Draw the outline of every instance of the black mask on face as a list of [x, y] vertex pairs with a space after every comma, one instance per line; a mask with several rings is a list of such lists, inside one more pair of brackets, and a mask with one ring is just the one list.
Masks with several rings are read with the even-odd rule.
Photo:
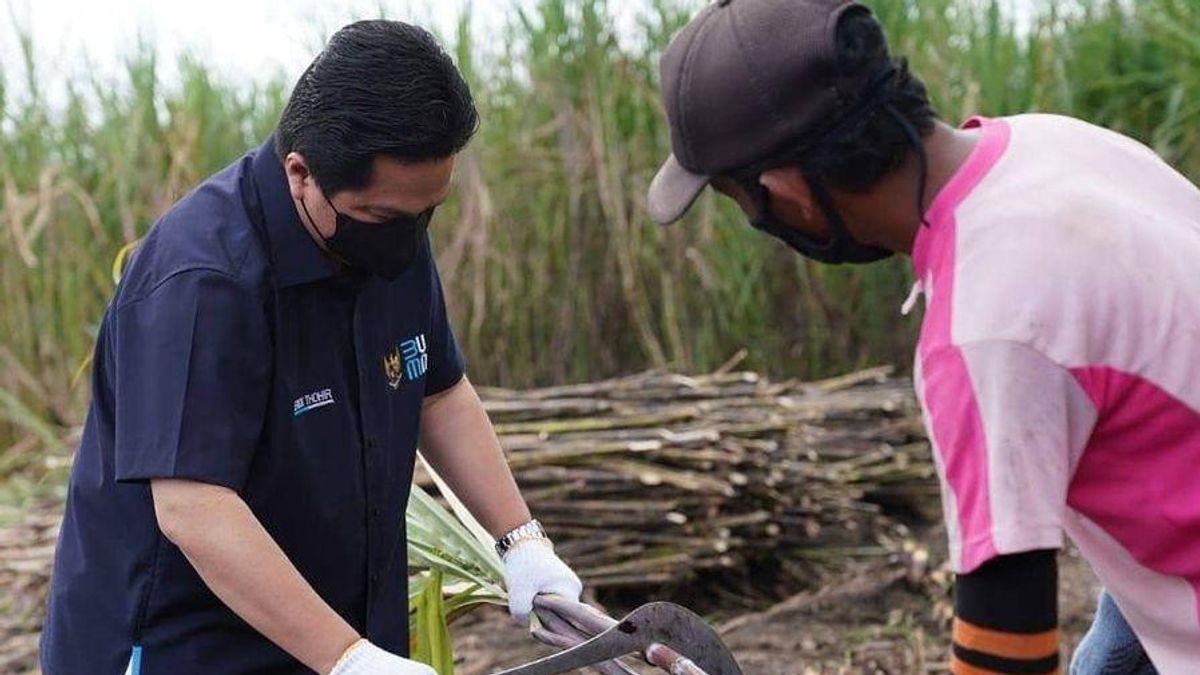
[[[892, 257], [894, 251], [861, 243], [850, 233], [827, 188], [819, 182], [812, 179], [808, 181], [814, 198], [832, 232], [829, 241], [821, 241], [802, 233], [773, 217], [769, 208], [769, 192], [760, 182], [761, 173], [770, 168], [794, 163], [808, 147], [802, 146], [789, 154], [788, 161], [764, 164], [731, 175], [749, 193], [755, 204], [757, 214], [750, 221], [754, 227], [778, 238], [802, 255], [823, 263], [836, 264], [866, 264]], [[901, 129], [918, 158], [920, 170], [916, 196], [917, 212], [922, 223], [926, 225], [924, 199], [928, 177], [928, 159], [920, 134], [906, 118], [887, 100], [885, 87], [897, 74], [897, 68], [890, 63], [873, 79], [861, 101], [828, 130], [818, 136], [817, 140], [835, 135], [867, 115], [880, 108], [895, 121]]]
[[756, 179], [740, 181], [743, 187], [750, 193], [756, 204], [756, 213], [750, 222], [754, 227], [779, 239], [802, 255], [819, 262], [830, 264], [866, 264], [882, 260], [894, 255], [891, 250], [867, 245], [858, 241], [852, 236], [826, 188], [818, 183], [810, 180], [810, 189], [829, 226], [831, 235], [829, 241], [822, 241], [801, 232], [780, 221], [771, 215], [769, 205], [769, 191]]
[[[357, 220], [337, 210], [327, 196], [327, 201], [336, 215], [336, 231], [332, 237], [322, 237], [330, 250], [351, 266], [389, 281], [397, 278], [408, 269], [416, 258], [428, 230], [435, 208], [431, 208], [416, 216], [403, 216], [376, 223], [369, 223]], [[316, 226], [302, 198], [301, 205], [310, 221]]]

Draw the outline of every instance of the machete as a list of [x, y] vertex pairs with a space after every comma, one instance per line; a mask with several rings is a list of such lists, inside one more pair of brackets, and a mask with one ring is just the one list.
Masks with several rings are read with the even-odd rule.
[[713, 628], [691, 611], [671, 603], [659, 602], [645, 605], [635, 610], [612, 628], [575, 647], [526, 665], [500, 672], [494, 675], [555, 675], [607, 661], [633, 653], [644, 654], [652, 645], [659, 644], [669, 647], [690, 660], [708, 675], [742, 675], [742, 671]]

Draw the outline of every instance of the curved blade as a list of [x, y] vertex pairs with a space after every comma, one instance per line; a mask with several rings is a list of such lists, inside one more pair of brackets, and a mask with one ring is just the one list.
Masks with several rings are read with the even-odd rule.
[[523, 666], [503, 671], [494, 675], [556, 675], [604, 662], [639, 651], [638, 642], [627, 633], [620, 631], [620, 624], [572, 648]]
[[617, 628], [631, 624], [636, 628], [635, 634], [639, 643], [639, 651], [645, 651], [651, 644], [662, 643], [691, 660], [708, 675], [742, 675], [741, 668], [715, 630], [699, 616], [687, 609], [676, 604], [663, 602], [648, 604], [636, 610], [620, 623]]
[[652, 644], [663, 644], [688, 658], [709, 675], [742, 675], [742, 671], [727, 648], [713, 629], [697, 615], [682, 607], [671, 603], [652, 603], [637, 609], [612, 628], [573, 648], [524, 666], [504, 671], [495, 675], [555, 675], [634, 653], [644, 653]]

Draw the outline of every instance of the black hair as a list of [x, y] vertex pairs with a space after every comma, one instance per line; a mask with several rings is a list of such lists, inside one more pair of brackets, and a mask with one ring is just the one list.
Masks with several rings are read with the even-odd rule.
[[469, 87], [452, 60], [429, 32], [419, 27], [396, 21], [370, 20], [353, 23], [338, 31], [298, 81], [285, 108], [276, 133], [277, 152], [281, 158], [294, 151], [303, 155], [317, 183], [329, 195], [366, 186], [371, 180], [374, 160], [381, 155], [412, 163], [448, 158], [462, 150], [478, 128], [478, 114]]
[[865, 82], [891, 67], [895, 72], [883, 84], [875, 105], [839, 131], [807, 147], [797, 160], [801, 173], [831, 188], [856, 193], [868, 191], [890, 173], [900, 167], [914, 150], [913, 141], [888, 107], [904, 119], [922, 139], [934, 131], [936, 118], [924, 83], [910, 72], [905, 60], [892, 57], [882, 26], [868, 10], [852, 10], [840, 19], [836, 32], [838, 75], [843, 82]]

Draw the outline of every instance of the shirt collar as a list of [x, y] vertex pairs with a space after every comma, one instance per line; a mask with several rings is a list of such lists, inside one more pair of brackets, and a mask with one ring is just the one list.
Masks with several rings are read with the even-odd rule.
[[979, 141], [964, 163], [932, 202], [926, 214], [927, 225], [919, 228], [912, 255], [915, 275], [918, 280], [923, 280], [942, 252], [946, 242], [952, 242], [954, 238], [945, 236], [954, 232], [956, 210], [984, 179], [1003, 156], [1009, 147], [1011, 130], [1007, 120], [973, 117], [962, 125], [963, 129], [979, 128], [981, 135]]
[[289, 190], [287, 178], [276, 150], [276, 137], [273, 135], [255, 151], [250, 169], [261, 215], [259, 224], [266, 239], [276, 286], [281, 288], [310, 283], [336, 275], [336, 265], [319, 247], [301, 220]]

